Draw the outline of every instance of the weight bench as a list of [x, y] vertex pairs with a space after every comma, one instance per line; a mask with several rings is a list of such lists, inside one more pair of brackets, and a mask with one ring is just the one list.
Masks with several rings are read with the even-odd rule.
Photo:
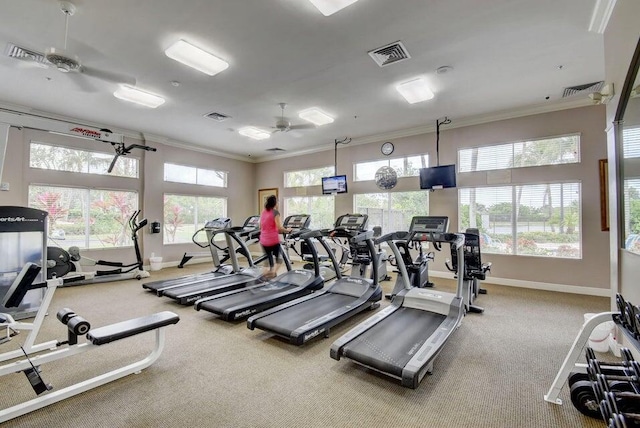
[[[25, 373], [38, 397], [0, 411], [0, 423], [17, 417], [121, 378], [134, 373], [138, 373], [155, 362], [163, 351], [165, 338], [163, 328], [179, 322], [179, 316], [169, 310], [101, 327], [91, 330], [88, 322], [67, 308], [58, 312], [57, 317], [68, 329], [68, 341], [52, 341], [33, 346], [33, 341], [51, 302], [52, 294], [62, 280], [56, 279], [33, 285], [33, 280], [39, 272], [40, 266], [29, 263], [22, 270], [10, 288], [2, 303], [6, 307], [19, 304], [22, 296], [30, 289], [47, 287], [44, 299], [33, 324], [15, 323], [14, 328], [23, 328], [31, 331], [24, 347], [17, 351], [11, 351], [0, 355], [0, 362], [22, 357], [22, 359], [0, 366], [0, 376], [21, 372]], [[50, 393], [52, 387], [44, 382], [39, 372], [38, 366], [92, 350], [115, 341], [133, 337], [146, 332], [155, 332], [155, 347], [146, 357], [141, 360]], [[87, 341], [79, 344], [77, 339], [82, 336], [86, 336]]]

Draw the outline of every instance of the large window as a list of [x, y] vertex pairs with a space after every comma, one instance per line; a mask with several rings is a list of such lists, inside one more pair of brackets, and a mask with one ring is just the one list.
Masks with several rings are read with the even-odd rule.
[[310, 228], [315, 229], [332, 228], [335, 221], [334, 200], [334, 196], [312, 196], [308, 197], [294, 197], [284, 198], [284, 211], [282, 221], [287, 215], [306, 214], [310, 214]]
[[458, 151], [458, 164], [459, 172], [469, 172], [549, 165], [575, 163], [580, 163], [580, 135], [570, 135], [529, 141], [525, 141], [489, 146], [462, 149]]
[[623, 227], [625, 240], [624, 244], [624, 248], [635, 253], [640, 254], [640, 127], [627, 127], [623, 129], [623, 162], [624, 184], [623, 191], [624, 223]]
[[382, 234], [398, 231], [404, 231], [408, 230], [413, 216], [420, 215], [428, 215], [428, 191], [412, 191], [410, 192], [376, 193], [358, 194], [354, 195], [354, 209], [356, 213], [367, 214], [369, 218], [368, 224], [370, 229], [376, 226], [382, 226]]
[[48, 223], [49, 239], [53, 244], [65, 247], [75, 246], [92, 249], [128, 246], [132, 245], [131, 232], [128, 226], [128, 219], [138, 207], [138, 196], [136, 192], [33, 185], [29, 185], [29, 206], [49, 212]]
[[321, 185], [321, 177], [334, 176], [334, 165], [320, 168], [285, 172], [284, 175], [284, 188], [303, 187], [317, 185]]
[[125, 177], [138, 178], [138, 173], [139, 163], [138, 159], [129, 156], [125, 157], [119, 157], [111, 173], [107, 172], [110, 165], [114, 157], [114, 153], [105, 153], [82, 150], [34, 142], [30, 143], [30, 167], [35, 168], [81, 173], [120, 176]]
[[227, 203], [226, 198], [216, 197], [208, 197], [164, 194], [164, 233], [163, 242], [167, 244], [192, 242], [192, 237], [195, 232], [203, 227], [206, 221], [221, 217], [226, 217], [227, 207]]
[[227, 172], [180, 165], [169, 163], [164, 163], [164, 180], [167, 181], [181, 183], [218, 187], [227, 187]]
[[511, 186], [469, 188], [459, 189], [459, 224], [462, 231], [469, 227], [479, 228], [481, 235], [482, 251], [489, 253], [542, 256], [566, 258], [581, 258], [581, 215], [580, 211], [581, 199], [581, 183], [572, 183], [548, 183]]
[[383, 159], [375, 161], [363, 162], [354, 164], [354, 181], [363, 181], [374, 180], [376, 171], [383, 166], [389, 166], [394, 169], [399, 177], [419, 176], [419, 168], [429, 167], [429, 163], [428, 154], [424, 154], [401, 158], [389, 159]]

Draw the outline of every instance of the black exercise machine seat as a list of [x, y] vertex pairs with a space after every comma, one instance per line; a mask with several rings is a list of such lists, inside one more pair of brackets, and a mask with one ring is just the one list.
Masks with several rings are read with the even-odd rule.
[[101, 345], [149, 331], [170, 325], [178, 323], [179, 319], [178, 315], [169, 311], [165, 311], [153, 314], [120, 322], [91, 330], [87, 335], [87, 339], [95, 345]]

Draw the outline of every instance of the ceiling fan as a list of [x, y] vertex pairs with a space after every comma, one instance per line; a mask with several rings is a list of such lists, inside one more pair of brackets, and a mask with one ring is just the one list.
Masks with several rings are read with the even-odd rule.
[[[65, 14], [65, 21], [64, 44], [62, 49], [53, 47], [48, 47], [42, 55], [38, 52], [29, 51], [22, 55], [15, 56], [16, 58], [28, 61], [35, 62], [39, 65], [47, 68], [51, 66], [63, 73], [78, 75], [85, 75], [109, 82], [127, 84], [134, 86], [136, 83], [136, 79], [127, 75], [89, 67], [81, 63], [80, 59], [74, 54], [67, 50], [67, 46], [69, 17], [73, 16], [76, 11], [76, 6], [72, 3], [68, 1], [59, 1], [60, 10]], [[81, 84], [81, 79], [75, 79], [77, 83]]]
[[272, 127], [275, 130], [271, 133], [284, 132], [289, 132], [290, 130], [313, 129], [317, 127], [312, 124], [306, 124], [292, 125], [290, 121], [284, 116], [284, 111], [287, 104], [285, 103], [279, 103], [281, 110], [281, 116], [277, 120], [276, 125]]

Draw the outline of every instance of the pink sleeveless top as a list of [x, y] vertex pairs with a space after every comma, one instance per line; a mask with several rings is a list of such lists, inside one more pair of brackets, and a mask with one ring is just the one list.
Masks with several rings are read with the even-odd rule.
[[260, 243], [264, 246], [270, 246], [277, 245], [280, 241], [277, 227], [276, 225], [275, 216], [279, 215], [278, 211], [274, 209], [270, 210], [265, 209], [262, 213], [260, 219]]

